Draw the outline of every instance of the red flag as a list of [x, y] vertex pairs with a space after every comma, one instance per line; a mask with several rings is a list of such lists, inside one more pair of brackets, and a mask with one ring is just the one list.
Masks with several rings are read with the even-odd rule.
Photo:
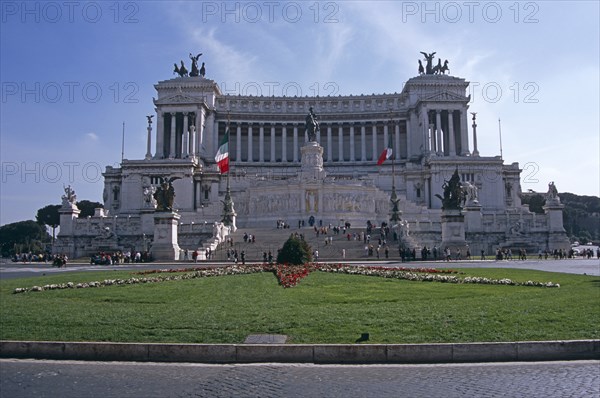
[[392, 150], [391, 146], [388, 146], [388, 147], [384, 149], [379, 158], [377, 164], [379, 166], [383, 164], [385, 160], [391, 158], [393, 150]]
[[221, 174], [229, 171], [229, 158], [228, 149], [229, 133], [228, 129], [221, 142], [217, 153], [215, 157], [215, 161], [217, 162]]

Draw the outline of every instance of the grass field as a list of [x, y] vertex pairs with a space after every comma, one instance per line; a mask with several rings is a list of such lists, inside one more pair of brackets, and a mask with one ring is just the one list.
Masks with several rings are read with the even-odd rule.
[[499, 279], [507, 277], [517, 281], [533, 280], [560, 283], [560, 288], [450, 284], [408, 281], [365, 276], [313, 272], [295, 287], [286, 289], [279, 286], [273, 274], [267, 273], [218, 277], [140, 285], [114, 286], [98, 288], [58, 290], [12, 294], [14, 288], [65, 282], [77, 282], [130, 277], [131, 273], [123, 271], [63, 274], [37, 278], [13, 279], [0, 282], [0, 340], [17, 340], [212, 343], [241, 343], [247, 335], [257, 333], [288, 334], [291, 343], [352, 343], [363, 333], [370, 333], [369, 343], [403, 343], [586, 339], [600, 339], [600, 277], [585, 276], [510, 269], [463, 269], [464, 276], [482, 276]]

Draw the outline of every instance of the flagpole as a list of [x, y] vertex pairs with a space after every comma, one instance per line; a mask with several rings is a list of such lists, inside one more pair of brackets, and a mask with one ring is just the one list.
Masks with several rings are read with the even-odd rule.
[[[227, 193], [229, 196], [230, 188], [230, 172], [232, 165], [232, 156], [228, 156], [229, 168], [228, 166], [227, 177]], [[227, 126], [226, 130], [228, 146], [228, 151], [229, 153], [230, 142], [231, 144], [230, 137], [230, 112], [228, 109], [227, 118]]]
[[500, 158], [503, 159], [502, 142], [501, 125], [501, 120], [499, 117], [498, 121], [499, 133], [500, 151]]
[[234, 209], [234, 205], [233, 201], [231, 197], [230, 188], [230, 171], [232, 163], [229, 149], [230, 129], [230, 113], [228, 109], [227, 118], [226, 132], [227, 152], [227, 167], [228, 165], [226, 180], [226, 190], [225, 197], [223, 203], [224, 204], [223, 219], [222, 220], [225, 225], [231, 228], [230, 233], [235, 231], [237, 229], [236, 224], [236, 213]]
[[124, 152], [125, 134], [125, 123], [123, 120], [122, 127], [122, 151], [121, 155], [122, 155], [121, 159], [121, 163], [123, 163], [124, 159]]
[[[394, 226], [394, 222], [397, 224], [400, 220], [400, 211], [398, 206], [399, 202], [396, 191], [395, 182], [395, 158], [398, 148], [394, 149], [393, 145], [388, 142], [388, 146], [392, 149], [392, 154], [391, 158], [392, 162], [392, 191], [390, 199], [391, 205], [390, 220], [392, 223], [392, 227]], [[394, 124], [392, 118], [392, 111], [390, 108], [390, 118], [389, 125], [393, 130]], [[388, 140], [393, 142], [392, 137], [393, 133], [388, 134]]]

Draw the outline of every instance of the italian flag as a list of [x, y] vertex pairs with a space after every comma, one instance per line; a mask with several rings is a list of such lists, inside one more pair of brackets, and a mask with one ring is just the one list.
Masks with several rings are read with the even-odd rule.
[[379, 158], [377, 164], [379, 166], [383, 164], [385, 160], [390, 159], [392, 155], [393, 152], [392, 147], [390, 143], [389, 142], [387, 148], [384, 149]]
[[229, 130], [227, 130], [226, 133], [220, 143], [218, 151], [215, 157], [215, 161], [217, 162], [221, 174], [229, 171], [229, 159], [228, 148], [229, 134]]

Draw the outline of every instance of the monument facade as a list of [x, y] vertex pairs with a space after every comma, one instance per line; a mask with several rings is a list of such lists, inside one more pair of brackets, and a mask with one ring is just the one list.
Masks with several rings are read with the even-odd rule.
[[[482, 249], [491, 254], [496, 248], [510, 245], [535, 250], [568, 248], [568, 240], [562, 226], [562, 206], [557, 194], [548, 201], [543, 215], [531, 213], [521, 202], [520, 168], [518, 162], [508, 164], [498, 155], [483, 156], [478, 150], [475, 117], [469, 127], [469, 81], [448, 74], [448, 62], [434, 66], [435, 53], [424, 53], [427, 67], [419, 67], [419, 75], [409, 79], [399, 93], [387, 94], [311, 97], [276, 97], [224, 95], [215, 81], [205, 77], [205, 65], [199, 72], [196, 63], [200, 55], [191, 55], [193, 73], [188, 74], [185, 65], [174, 65], [179, 77], [157, 82], [154, 102], [156, 121], [153, 134], [152, 116], [148, 117], [147, 152], [144, 159], [123, 161], [120, 168], [108, 166], [104, 173], [104, 208], [93, 217], [82, 220], [65, 211], [65, 226], [61, 225], [58, 250], [63, 247], [76, 257], [108, 246], [115, 249], [151, 247], [155, 231], [156, 191], [168, 180], [176, 194], [171, 205], [179, 218], [176, 224], [179, 247], [190, 250], [215, 246], [236, 228], [273, 227], [279, 219], [295, 226], [299, 220], [320, 220], [325, 224], [351, 223], [353, 227], [364, 228], [368, 220], [374, 223], [390, 222], [390, 214], [395, 214], [393, 223], [410, 231], [411, 244], [430, 247], [442, 245], [442, 233], [444, 185], [455, 173], [464, 192], [464, 201], [453, 220], [461, 220], [465, 242], [475, 254]], [[228, 131], [230, 136], [228, 147], [231, 164], [228, 183], [217, 167], [214, 158], [223, 137]], [[228, 191], [235, 206], [234, 226], [223, 224], [223, 200]], [[381, 153], [391, 143], [394, 158], [377, 165]], [[99, 233], [104, 238], [95, 241]]]

